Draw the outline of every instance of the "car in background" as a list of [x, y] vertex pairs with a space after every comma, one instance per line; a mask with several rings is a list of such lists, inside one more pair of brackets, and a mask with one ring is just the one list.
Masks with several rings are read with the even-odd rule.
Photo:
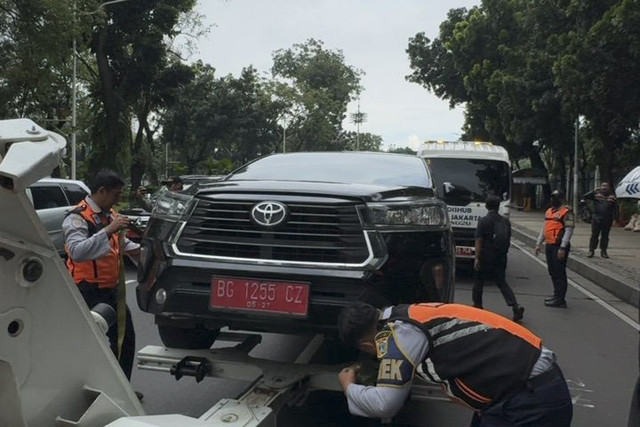
[[64, 237], [62, 231], [62, 226], [66, 213], [87, 196], [91, 193], [89, 189], [82, 181], [54, 178], [44, 178], [30, 185], [26, 190], [27, 196], [33, 205], [36, 212], [46, 229], [52, 241], [54, 246], [61, 255], [64, 255]]
[[286, 333], [323, 333], [335, 338], [337, 315], [344, 306], [355, 301], [365, 301], [380, 307], [391, 304], [433, 301], [452, 302], [455, 266], [454, 245], [446, 205], [438, 198], [426, 162], [417, 156], [382, 153], [334, 152], [277, 154], [261, 158], [238, 169], [219, 181], [190, 188], [183, 193], [165, 192], [158, 199], [143, 239], [138, 270], [137, 298], [140, 309], [154, 315], [162, 341], [168, 347], [207, 348], [213, 343], [220, 328]]

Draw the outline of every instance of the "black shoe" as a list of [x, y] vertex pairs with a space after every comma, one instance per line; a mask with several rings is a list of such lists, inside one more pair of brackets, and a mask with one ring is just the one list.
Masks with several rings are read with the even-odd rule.
[[513, 316], [512, 320], [515, 322], [519, 322], [523, 317], [523, 314], [525, 310], [524, 307], [523, 307], [519, 305], [515, 305], [513, 308]]
[[607, 259], [609, 259], [609, 257], [606, 251], [601, 251], [601, 257]]
[[473, 307], [479, 309], [483, 309], [483, 306], [481, 305], [473, 304]]
[[544, 301], [545, 306], [549, 307], [566, 308], [567, 306], [566, 302], [567, 301], [554, 299], [555, 300]]
[[590, 250], [587, 255], [588, 258], [593, 258], [594, 254], [594, 251]]
[[544, 301], [551, 301], [556, 299], [556, 297], [552, 295], [550, 296], [545, 297]]
[[136, 396], [141, 403], [142, 399], [143, 401], [144, 395], [143, 393], [138, 391], [134, 391], [134, 392]]

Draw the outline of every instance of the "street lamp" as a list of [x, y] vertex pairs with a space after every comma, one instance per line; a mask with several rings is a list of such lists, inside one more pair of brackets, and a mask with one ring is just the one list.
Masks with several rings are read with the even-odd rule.
[[[74, 31], [73, 38], [72, 85], [72, 118], [71, 147], [71, 179], [75, 180], [76, 178], [77, 165], [76, 154], [76, 118], [77, 90], [77, 56], [76, 33], [75, 35], [76, 27], [76, 1], [73, 2], [73, 21], [74, 25], [73, 30]], [[96, 13], [106, 6], [113, 4], [124, 2], [130, 0], [112, 0], [100, 4], [97, 9], [91, 12], [85, 12], [81, 15], [91, 15]]]

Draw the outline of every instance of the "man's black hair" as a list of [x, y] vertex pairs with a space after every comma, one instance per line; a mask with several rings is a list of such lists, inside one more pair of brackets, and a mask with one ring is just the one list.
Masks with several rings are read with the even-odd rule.
[[485, 207], [490, 211], [494, 211], [492, 210], [498, 211], [500, 206], [500, 202], [501, 200], [498, 196], [494, 195], [489, 195], [486, 199], [485, 203]]
[[95, 174], [90, 183], [89, 187], [92, 194], [97, 193], [100, 188], [103, 187], [107, 190], [110, 190], [123, 187], [125, 183], [114, 171], [107, 169], [102, 169], [97, 173]]
[[342, 310], [338, 318], [338, 330], [340, 337], [344, 343], [355, 348], [364, 337], [371, 332], [375, 326], [379, 317], [379, 310], [367, 303], [361, 302], [354, 302]]

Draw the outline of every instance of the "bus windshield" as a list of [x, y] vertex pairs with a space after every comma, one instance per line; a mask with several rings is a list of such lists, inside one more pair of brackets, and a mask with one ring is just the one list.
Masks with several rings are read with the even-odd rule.
[[504, 199], [510, 199], [510, 168], [508, 163], [502, 161], [481, 159], [439, 158], [427, 158], [425, 159], [432, 172], [433, 178], [437, 185], [438, 191], [445, 203], [456, 206], [464, 206], [472, 202], [484, 202], [488, 195], [496, 195]]

